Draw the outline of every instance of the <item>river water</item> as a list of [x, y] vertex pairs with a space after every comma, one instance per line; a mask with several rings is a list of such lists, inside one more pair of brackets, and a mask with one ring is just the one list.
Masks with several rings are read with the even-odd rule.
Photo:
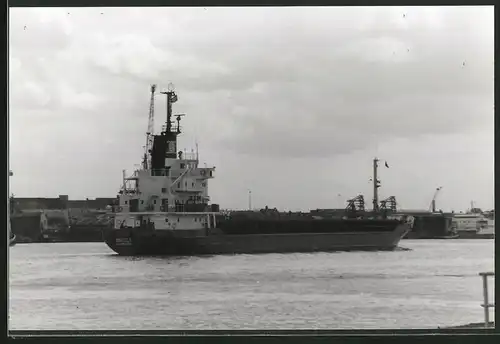
[[[116, 256], [104, 243], [89, 243], [19, 244], [9, 249], [10, 288], [9, 328], [14, 330], [171, 329], [319, 329], [434, 328], [483, 321], [482, 298], [482, 282], [477, 272], [494, 270], [494, 240], [403, 240], [399, 246], [410, 249], [391, 252], [365, 252], [245, 255], [174, 258], [137, 258]], [[494, 298], [494, 280], [490, 279], [490, 293]]]

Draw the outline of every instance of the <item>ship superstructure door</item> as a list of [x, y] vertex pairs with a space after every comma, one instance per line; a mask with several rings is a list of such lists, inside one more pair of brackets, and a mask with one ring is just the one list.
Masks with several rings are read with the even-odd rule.
[[169, 210], [168, 207], [168, 199], [162, 199], [161, 202], [161, 209], [159, 210], [163, 211], [167, 211]]
[[138, 212], [138, 209], [139, 203], [138, 199], [130, 199], [129, 204], [130, 202], [130, 212]]

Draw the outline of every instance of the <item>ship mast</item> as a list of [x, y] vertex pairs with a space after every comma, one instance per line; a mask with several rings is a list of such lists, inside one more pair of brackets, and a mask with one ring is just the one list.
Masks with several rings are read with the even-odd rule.
[[380, 161], [376, 158], [374, 158], [373, 163], [373, 212], [379, 212], [378, 189], [380, 186], [380, 181], [378, 178], [378, 161]]
[[174, 90], [174, 86], [171, 82], [168, 86], [168, 90], [159, 93], [166, 95], [166, 111], [167, 113], [166, 124], [161, 134], [167, 138], [166, 146], [166, 158], [176, 159], [177, 155], [177, 135], [181, 134], [180, 125], [181, 116], [185, 116], [185, 114], [175, 114], [177, 124], [174, 127], [173, 123], [172, 116], [174, 116], [172, 109], [172, 104], [177, 102], [178, 98]]
[[150, 168], [151, 163], [148, 158], [148, 157], [153, 145], [154, 127], [154, 99], [156, 87], [156, 84], [151, 84], [151, 93], [149, 113], [148, 122], [148, 128], [146, 134], [146, 143], [144, 155], [143, 160], [143, 168], [147, 170]]
[[[167, 118], [166, 119], [166, 128], [165, 132], [168, 134], [173, 133], [172, 128], [172, 104], [176, 102], [178, 99], [176, 94], [174, 90], [174, 86], [171, 82], [168, 86], [168, 91], [163, 91], [159, 93], [164, 94], [165, 94], [167, 98], [166, 103]], [[177, 133], [179, 133], [179, 128], [177, 128]]]
[[251, 190], [248, 190], [248, 208], [250, 212], [252, 209], [252, 194]]
[[198, 165], [199, 162], [199, 152], [197, 139], [195, 143], [196, 151], [196, 159]]

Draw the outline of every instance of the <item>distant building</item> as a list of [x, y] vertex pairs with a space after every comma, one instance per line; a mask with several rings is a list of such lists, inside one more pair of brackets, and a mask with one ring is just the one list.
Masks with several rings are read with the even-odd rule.
[[69, 200], [68, 195], [61, 195], [56, 198], [23, 198], [11, 197], [10, 202], [11, 215], [10, 217], [12, 230], [15, 235], [26, 242], [55, 241], [88, 240], [93, 241], [101, 239], [101, 228], [108, 226], [112, 223], [112, 218], [107, 214], [110, 209], [109, 205], [113, 204], [117, 198], [102, 198], [79, 200]]
[[45, 209], [72, 209], [70, 208], [104, 210], [108, 205], [112, 204], [117, 198], [100, 198], [80, 200], [70, 200], [68, 195], [61, 195], [57, 198], [26, 198], [12, 197], [11, 200], [12, 212], [21, 212]]

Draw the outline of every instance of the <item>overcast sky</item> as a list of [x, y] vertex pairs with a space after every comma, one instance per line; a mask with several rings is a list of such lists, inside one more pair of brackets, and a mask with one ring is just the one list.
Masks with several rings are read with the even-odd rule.
[[[156, 82], [161, 90], [173, 81], [179, 98], [174, 111], [187, 114], [181, 123], [185, 127], [178, 146], [190, 151], [197, 139], [202, 162], [216, 166], [216, 178], [208, 183], [212, 200], [225, 208], [248, 208], [248, 189], [252, 190], [252, 206], [298, 210], [344, 206], [345, 200], [362, 192], [371, 203], [372, 158], [376, 156], [388, 162], [390, 169], [380, 166], [381, 198], [395, 195], [403, 208], [427, 209], [437, 186], [444, 186], [436, 204], [444, 210], [466, 210], [473, 199], [477, 207], [492, 208], [494, 203], [494, 87], [494, 7], [448, 7], [240, 8], [47, 8], [10, 8], [10, 120], [10, 167], [14, 172], [9, 191], [20, 197], [53, 197], [67, 193], [71, 199], [117, 196], [123, 168], [131, 172], [142, 157], [149, 106], [149, 85]], [[156, 129], [165, 121], [165, 99], [156, 98]]]

